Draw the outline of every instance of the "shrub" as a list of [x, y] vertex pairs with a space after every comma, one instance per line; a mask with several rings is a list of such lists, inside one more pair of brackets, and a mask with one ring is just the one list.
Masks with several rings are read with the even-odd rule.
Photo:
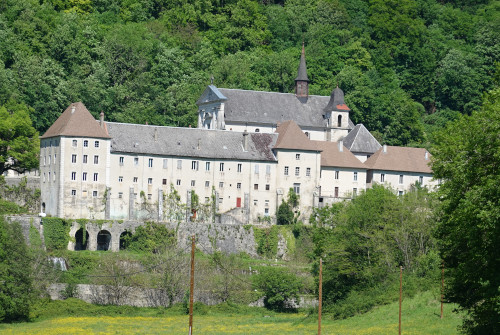
[[270, 268], [263, 268], [259, 275], [255, 276], [255, 283], [256, 287], [262, 290], [265, 295], [264, 304], [269, 309], [277, 311], [285, 311], [290, 309], [286, 302], [298, 299], [298, 294], [301, 288], [301, 283], [295, 274], [291, 273], [288, 269], [284, 268], [268, 267]]

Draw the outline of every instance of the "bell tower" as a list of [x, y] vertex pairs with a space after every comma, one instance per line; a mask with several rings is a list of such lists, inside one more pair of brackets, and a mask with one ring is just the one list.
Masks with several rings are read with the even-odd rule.
[[307, 74], [307, 70], [305, 57], [305, 53], [304, 42], [302, 44], [302, 51], [298, 70], [298, 74], [295, 80], [295, 93], [297, 97], [303, 98], [307, 98], [308, 96], [308, 86], [309, 80]]

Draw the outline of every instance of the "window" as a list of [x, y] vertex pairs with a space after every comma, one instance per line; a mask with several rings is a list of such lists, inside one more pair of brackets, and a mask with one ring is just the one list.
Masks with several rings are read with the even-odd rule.
[[87, 172], [83, 172], [82, 175], [82, 181], [87, 181]]
[[57, 154], [54, 154], [54, 162], [52, 163], [56, 164]]
[[209, 181], [205, 181], [205, 186], [207, 189], [210, 185], [210, 182]]
[[399, 178], [399, 184], [403, 184], [403, 175], [400, 175]]
[[224, 184], [224, 182], [219, 182], [219, 188], [223, 188]]
[[88, 140], [84, 140], [83, 143], [83, 145], [84, 147], [88, 147]]
[[241, 189], [241, 183], [237, 183], [237, 189]]
[[43, 177], [43, 182], [47, 181], [46, 180], [46, 176], [44, 172]]
[[182, 169], [182, 160], [177, 160], [177, 169]]
[[398, 192], [398, 196], [402, 196], [404, 193], [405, 192], [401, 190], [399, 191]]
[[205, 197], [205, 203], [208, 203], [209, 201], [209, 197]]
[[238, 163], [237, 168], [237, 172], [240, 173], [242, 172], [242, 164], [240, 163]]
[[95, 148], [99, 148], [99, 141], [95, 141], [94, 144], [94, 146]]
[[423, 176], [419, 176], [419, 184], [422, 185], [423, 185]]
[[224, 163], [220, 163], [219, 170], [220, 171], [222, 171], [220, 172], [224, 171]]
[[98, 181], [98, 173], [94, 173], [93, 176], [93, 181], [96, 182]]
[[44, 162], [43, 164], [45, 167], [46, 163], [46, 156], [45, 155], [43, 160]]
[[153, 179], [152, 178], [148, 178], [148, 185], [152, 185], [153, 181]]
[[148, 167], [153, 167], [153, 158], [149, 158], [148, 163]]
[[269, 216], [269, 208], [265, 208], [264, 210], [264, 214], [265, 216]]
[[123, 182], [123, 176], [119, 176], [118, 179], [118, 180], [120, 183]]
[[258, 164], [254, 166], [255, 174], [259, 174], [259, 165]]
[[119, 158], [119, 165], [122, 166], [124, 165], [124, 157], [122, 156], [120, 157]]
[[[76, 172], [72, 172], [71, 175], [71, 180], [74, 180], [72, 181], [76, 180]], [[49, 181], [50, 179], [50, 171], [49, 173]]]
[[258, 184], [254, 184], [254, 190], [258, 190], [259, 189], [259, 185]]
[[300, 183], [294, 183], [293, 185], [293, 189], [296, 194], [300, 194]]
[[339, 170], [335, 171], [335, 180], [338, 180], [339, 178], [339, 171], [337, 171]]
[[270, 189], [270, 185], [268, 184], [266, 184], [265, 189], [267, 191], [271, 190]]
[[162, 185], [167, 185], [167, 179], [162, 179]]
[[300, 168], [299, 167], [295, 167], [295, 176], [299, 176], [300, 172]]
[[335, 187], [334, 192], [334, 197], [337, 198], [339, 197], [339, 187]]
[[97, 197], [98, 196], [98, 192], [97, 191], [93, 191], [93, 197]]
[[73, 147], [77, 147], [77, 140], [72, 140], [72, 145]]
[[353, 198], [357, 196], [357, 188], [353, 188], [352, 196]]
[[88, 159], [88, 155], [83, 155], [83, 163], [86, 164], [87, 164]]
[[48, 158], [48, 163], [50, 166], [51, 162], [51, 155], [49, 155]]
[[138, 157], [134, 157], [134, 166], [138, 166], [139, 162], [139, 158]]
[[271, 173], [271, 165], [266, 165], [266, 175], [270, 175]]
[[151, 200], [152, 198], [152, 194], [148, 194], [148, 197], [147, 195], [148, 200]]
[[380, 181], [381, 183], [385, 182], [385, 174], [383, 173], [381, 173], [380, 177]]
[[259, 133], [260, 131], [259, 127], [258, 129], [257, 127], [255, 130], [256, 133]]
[[199, 162], [197, 161], [192, 161], [192, 170], [194, 170], [198, 171]]
[[305, 132], [305, 134], [307, 137], [308, 139], [310, 137], [309, 132]]
[[195, 187], [195, 180], [191, 180], [191, 187]]
[[168, 160], [167, 159], [163, 159], [163, 169], [167, 169], [168, 165]]
[[56, 172], [54, 172], [53, 177], [53, 181], [56, 181]]
[[98, 155], [94, 155], [94, 164], [98, 164], [99, 158], [99, 156]]
[[342, 121], [342, 115], [339, 115], [338, 118], [337, 127], [341, 127]]
[[72, 196], [76, 196], [76, 191], [74, 188], [72, 191], [71, 189], [71, 194]]
[[[48, 175], [48, 182], [50, 182], [51, 176], [51, 172], [49, 172]], [[75, 180], [76, 178], [76, 172], [75, 174]]]
[[296, 154], [296, 156], [295, 154], [296, 160], [300, 160], [300, 154]]
[[356, 172], [353, 172], [353, 180], [356, 181], [358, 180], [358, 172], [354, 171]]
[[179, 179], [176, 180], [176, 185], [179, 186], [181, 185], [181, 180]]
[[206, 162], [205, 166], [205, 170], [208, 171], [210, 171], [210, 162]]
[[307, 167], [309, 168], [306, 168], [306, 176], [309, 177], [310, 177], [311, 173], [311, 168]]
[[123, 192], [119, 192], [118, 194], [118, 198], [121, 199], [123, 198]]
[[269, 200], [265, 200], [265, 207], [269, 207]]
[[284, 168], [284, 175], [287, 176], [289, 175], [289, 168], [290, 167], [286, 166]]
[[133, 182], [136, 183], [138, 182], [138, 177], [133, 177]]
[[255, 207], [256, 206], [258, 205], [258, 200], [256, 199], [255, 198], [253, 202]]
[[76, 154], [72, 154], [72, 158], [71, 162], [74, 163], [76, 163], [77, 157], [77, 155]]

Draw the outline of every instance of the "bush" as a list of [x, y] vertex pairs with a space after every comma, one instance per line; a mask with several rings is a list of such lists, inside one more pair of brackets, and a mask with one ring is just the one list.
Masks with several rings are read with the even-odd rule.
[[263, 291], [265, 295], [264, 304], [269, 309], [277, 311], [285, 311], [290, 309], [287, 303], [292, 300], [298, 300], [298, 295], [302, 285], [300, 281], [295, 274], [291, 273], [288, 269], [284, 268], [269, 267], [261, 270], [260, 274], [255, 277], [255, 283], [256, 287]]
[[44, 234], [45, 244], [48, 251], [57, 250], [62, 250], [66, 249], [69, 241], [69, 233], [71, 226], [68, 222], [62, 219], [58, 218], [43, 218]]

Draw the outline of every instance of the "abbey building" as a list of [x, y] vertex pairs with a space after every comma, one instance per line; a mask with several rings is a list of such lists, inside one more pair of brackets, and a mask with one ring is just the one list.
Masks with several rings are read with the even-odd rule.
[[209, 204], [219, 213], [243, 223], [253, 223], [274, 218], [278, 207], [291, 188], [300, 196], [299, 210], [306, 222], [312, 208], [351, 198], [374, 183], [390, 185], [401, 195], [416, 183], [431, 187], [435, 185], [429, 165], [430, 155], [425, 149], [417, 148], [382, 146], [362, 124], [354, 125], [349, 117], [349, 107], [345, 104], [343, 91], [337, 86], [329, 97], [309, 95], [305, 55], [303, 49], [294, 93], [278, 93], [219, 88], [209, 84], [198, 100], [198, 128], [185, 128], [105, 122], [102, 113], [100, 120], [95, 120], [81, 101], [71, 104], [41, 138], [40, 169], [42, 211], [53, 216], [71, 218], [168, 220], [170, 208], [169, 195], [175, 193], [183, 204], [186, 218], [196, 217], [194, 202]]

